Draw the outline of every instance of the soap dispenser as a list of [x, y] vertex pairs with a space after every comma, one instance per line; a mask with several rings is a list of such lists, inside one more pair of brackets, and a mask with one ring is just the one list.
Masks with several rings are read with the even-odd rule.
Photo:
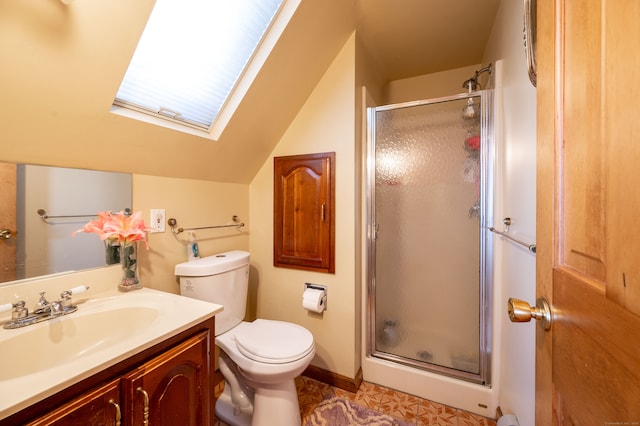
[[200, 256], [198, 244], [196, 240], [195, 239], [195, 234], [191, 231], [189, 231], [189, 239], [187, 245], [187, 256], [188, 260], [192, 260], [200, 258]]

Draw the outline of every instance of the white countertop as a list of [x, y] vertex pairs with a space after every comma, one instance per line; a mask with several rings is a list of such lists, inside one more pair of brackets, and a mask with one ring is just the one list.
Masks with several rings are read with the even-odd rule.
[[[87, 292], [75, 297], [78, 311], [68, 315], [10, 331], [0, 327], [0, 419], [7, 417], [31, 405], [177, 334], [221, 312], [223, 307], [219, 305], [164, 292], [144, 288], [126, 293], [119, 292], [115, 289], [98, 292]], [[77, 339], [83, 339], [91, 335], [86, 347], [79, 351], [74, 348], [83, 346]], [[140, 320], [127, 326], [127, 317]], [[86, 333], [89, 326], [92, 333]]]

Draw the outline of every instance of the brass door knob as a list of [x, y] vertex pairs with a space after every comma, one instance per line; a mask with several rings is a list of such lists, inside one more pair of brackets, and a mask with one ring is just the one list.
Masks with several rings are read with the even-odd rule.
[[530, 306], [527, 302], [517, 299], [509, 298], [508, 303], [508, 314], [511, 322], [529, 322], [532, 318], [541, 321], [541, 325], [546, 332], [551, 328], [552, 318], [551, 309], [548, 301], [544, 298], [538, 298], [535, 307]]

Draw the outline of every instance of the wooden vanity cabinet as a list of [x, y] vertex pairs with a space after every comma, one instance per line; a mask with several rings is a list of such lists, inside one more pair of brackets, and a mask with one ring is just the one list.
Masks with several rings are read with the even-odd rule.
[[184, 425], [197, 426], [210, 424], [207, 410], [203, 409], [212, 401], [207, 384], [208, 366], [208, 349], [206, 343], [207, 337], [206, 333], [201, 333], [154, 359], [144, 364], [122, 378], [123, 425]]
[[212, 356], [214, 352], [214, 319], [212, 318], [183, 332], [42, 401], [0, 421], [0, 426], [22, 424], [30, 426], [126, 425], [179, 425], [202, 426], [215, 424], [215, 416], [213, 412], [213, 396], [214, 392]]
[[83, 425], [118, 425], [120, 421], [120, 380], [116, 379], [102, 386], [79, 397], [65, 405], [38, 419], [27, 424], [27, 426], [60, 426]]

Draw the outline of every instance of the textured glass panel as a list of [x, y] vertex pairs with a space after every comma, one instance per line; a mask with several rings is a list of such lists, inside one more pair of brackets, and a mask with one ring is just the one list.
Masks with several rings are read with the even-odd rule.
[[376, 306], [376, 350], [409, 359], [478, 374], [480, 355], [480, 247], [479, 234], [480, 158], [479, 98], [472, 98], [473, 105], [468, 105], [467, 99], [449, 101], [376, 112], [375, 173], [375, 216], [379, 231], [376, 240]]

